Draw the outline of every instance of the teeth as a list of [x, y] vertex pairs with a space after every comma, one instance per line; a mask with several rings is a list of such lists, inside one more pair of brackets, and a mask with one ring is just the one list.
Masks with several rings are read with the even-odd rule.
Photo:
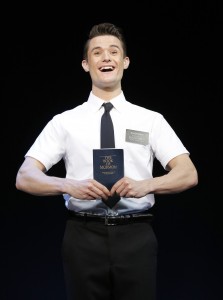
[[106, 71], [111, 70], [112, 72], [113, 68], [114, 67], [108, 67], [110, 66], [106, 67], [103, 67], [99, 70], [104, 71]]

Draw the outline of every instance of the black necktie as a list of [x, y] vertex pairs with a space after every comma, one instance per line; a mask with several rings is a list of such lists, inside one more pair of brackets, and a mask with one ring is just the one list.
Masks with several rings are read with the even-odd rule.
[[[103, 104], [105, 110], [104, 113], [101, 118], [101, 148], [115, 148], [115, 144], [114, 133], [113, 123], [110, 115], [110, 111], [113, 107], [112, 103], [108, 102]], [[108, 198], [104, 203], [111, 208], [120, 200], [120, 196], [116, 194], [113, 196]]]
[[105, 110], [103, 116], [102, 114], [101, 123], [101, 148], [115, 148], [114, 131], [112, 120], [110, 115], [110, 111], [113, 107], [113, 105], [109, 102], [103, 104]]

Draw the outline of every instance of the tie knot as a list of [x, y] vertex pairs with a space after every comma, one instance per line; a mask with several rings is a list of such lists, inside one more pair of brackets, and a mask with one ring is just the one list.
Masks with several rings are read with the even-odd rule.
[[103, 105], [105, 109], [106, 112], [110, 112], [110, 111], [113, 107], [112, 103], [108, 102], [104, 102], [106, 103], [103, 103]]

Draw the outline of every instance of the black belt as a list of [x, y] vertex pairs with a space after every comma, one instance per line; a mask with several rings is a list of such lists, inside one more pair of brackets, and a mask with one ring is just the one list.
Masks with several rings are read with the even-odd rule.
[[91, 221], [100, 222], [105, 223], [103, 224], [107, 226], [114, 225], [122, 225], [129, 224], [137, 222], [152, 221], [153, 217], [153, 215], [147, 212], [129, 214], [114, 216], [110, 215], [102, 216], [94, 214], [87, 213], [81, 212], [76, 212], [69, 210], [69, 217], [82, 221], [86, 222]]

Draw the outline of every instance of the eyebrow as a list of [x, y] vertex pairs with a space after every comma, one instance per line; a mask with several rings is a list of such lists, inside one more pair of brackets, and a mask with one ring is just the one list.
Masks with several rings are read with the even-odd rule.
[[[101, 49], [103, 48], [99, 46], [95, 46], [97, 47], [92, 48], [91, 52], [92, 52], [97, 49]], [[116, 48], [120, 50], [121, 50], [119, 46], [115, 45], [110, 45], [109, 48], [115, 47]]]

